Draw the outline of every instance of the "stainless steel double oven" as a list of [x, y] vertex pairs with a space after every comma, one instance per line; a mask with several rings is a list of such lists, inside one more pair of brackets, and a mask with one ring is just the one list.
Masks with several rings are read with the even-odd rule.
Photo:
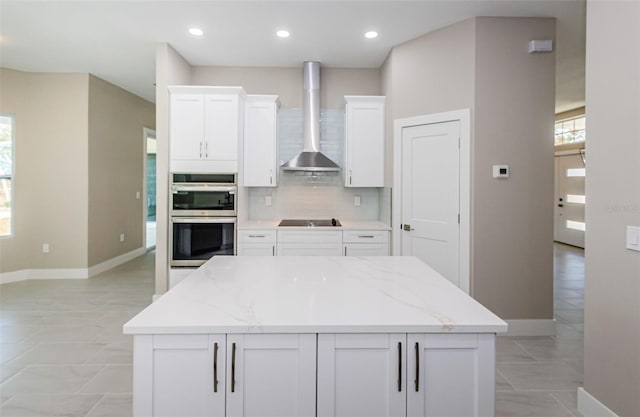
[[172, 267], [198, 267], [215, 255], [236, 255], [236, 197], [237, 187], [235, 174], [172, 173], [170, 196], [170, 214], [171, 222], [170, 227], [171, 259], [170, 263]]

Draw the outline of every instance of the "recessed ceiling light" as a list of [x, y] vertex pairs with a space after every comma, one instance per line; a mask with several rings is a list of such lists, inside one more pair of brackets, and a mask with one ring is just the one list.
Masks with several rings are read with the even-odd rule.
[[285, 30], [278, 30], [276, 33], [277, 36], [281, 38], [288, 38], [290, 35], [289, 31]]
[[364, 34], [364, 35], [366, 38], [371, 39], [376, 38], [378, 35], [379, 34], [375, 31], [369, 31]]
[[189, 29], [189, 33], [194, 36], [201, 37], [199, 36], [203, 36], [204, 33], [202, 29], [194, 27], [190, 28]]

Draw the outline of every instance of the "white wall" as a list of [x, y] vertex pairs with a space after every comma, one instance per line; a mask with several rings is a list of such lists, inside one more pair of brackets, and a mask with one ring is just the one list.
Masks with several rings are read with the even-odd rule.
[[625, 230], [627, 225], [640, 226], [640, 5], [638, 1], [599, 1], [587, 0], [587, 15], [586, 117], [588, 122], [586, 196], [586, 247], [584, 389], [619, 416], [640, 416], [640, 253], [625, 249]]

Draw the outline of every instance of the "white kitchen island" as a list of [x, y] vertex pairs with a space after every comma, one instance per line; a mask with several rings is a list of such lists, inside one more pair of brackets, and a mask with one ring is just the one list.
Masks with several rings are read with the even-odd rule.
[[492, 416], [494, 408], [495, 374], [495, 334], [507, 331], [507, 324], [415, 257], [240, 257], [215, 257], [124, 325], [124, 333], [134, 335], [134, 416], [178, 417], [221, 416]]

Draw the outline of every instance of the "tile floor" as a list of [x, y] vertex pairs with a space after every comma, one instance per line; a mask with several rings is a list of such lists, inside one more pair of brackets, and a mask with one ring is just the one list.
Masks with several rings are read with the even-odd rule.
[[[25, 281], [0, 286], [0, 416], [59, 417], [131, 417], [132, 363], [132, 338], [121, 334], [122, 325], [150, 302], [154, 287], [154, 253], [150, 252], [141, 257], [88, 280]], [[499, 337], [497, 344], [497, 375], [496, 416], [532, 416], [539, 417], [580, 416], [576, 409], [576, 388], [582, 384], [583, 295], [584, 262], [582, 250], [556, 243], [555, 250], [555, 310], [559, 333], [554, 337], [517, 338]]]

